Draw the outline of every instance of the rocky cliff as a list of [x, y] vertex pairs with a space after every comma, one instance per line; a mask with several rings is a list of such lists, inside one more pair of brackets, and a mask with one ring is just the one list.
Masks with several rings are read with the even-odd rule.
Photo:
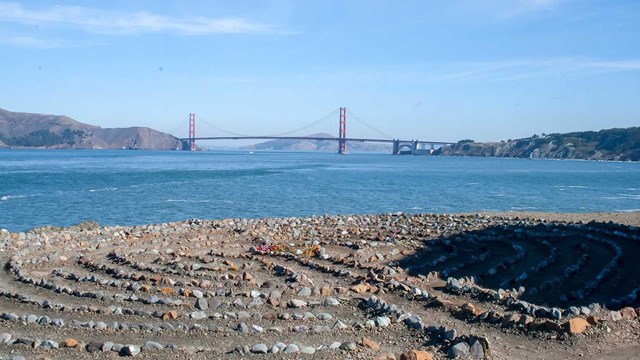
[[175, 136], [144, 127], [116, 128], [104, 128], [79, 122], [66, 116], [13, 112], [0, 109], [0, 147], [25, 147], [103, 149], [117, 149], [128, 148], [166, 150], [183, 148], [181, 143]]
[[497, 142], [479, 143], [463, 140], [456, 144], [438, 149], [433, 155], [457, 156], [502, 157], [527, 158], [570, 159], [629, 161], [640, 161], [640, 126], [623, 129], [608, 129], [604, 130], [545, 135], [539, 136], [535, 135], [529, 138], [520, 139]]

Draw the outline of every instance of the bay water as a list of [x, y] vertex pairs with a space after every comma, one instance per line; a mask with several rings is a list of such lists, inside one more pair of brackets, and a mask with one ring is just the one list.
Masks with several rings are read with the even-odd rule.
[[640, 163], [421, 156], [396, 156], [385, 154], [347, 154], [288, 152], [204, 151], [192, 152], [170, 151], [82, 150], [0, 150], [0, 227], [15, 232], [46, 225], [65, 226], [93, 220], [102, 225], [129, 225], [177, 221], [193, 218], [219, 219], [228, 218], [284, 217], [332, 214], [354, 214], [400, 212], [418, 213], [429, 212], [441, 213], [487, 211], [551, 211], [555, 212], [640, 211]]

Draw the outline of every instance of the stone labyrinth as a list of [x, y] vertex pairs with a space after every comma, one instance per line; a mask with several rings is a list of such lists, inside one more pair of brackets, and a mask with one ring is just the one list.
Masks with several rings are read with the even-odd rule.
[[639, 228], [601, 223], [571, 224], [475, 215], [465, 216], [388, 214], [384, 215], [245, 220], [192, 220], [180, 223], [126, 227], [102, 227], [88, 223], [69, 228], [40, 228], [27, 233], [0, 232], [3, 268], [0, 280], [0, 358], [15, 356], [56, 358], [110, 356], [196, 358], [281, 356], [287, 358], [339, 358], [418, 359], [467, 357], [485, 359], [500, 357], [495, 348], [502, 338], [515, 343], [532, 336], [560, 342], [576, 334], [592, 337], [617, 323], [638, 322], [640, 283], [635, 263], [640, 253]]

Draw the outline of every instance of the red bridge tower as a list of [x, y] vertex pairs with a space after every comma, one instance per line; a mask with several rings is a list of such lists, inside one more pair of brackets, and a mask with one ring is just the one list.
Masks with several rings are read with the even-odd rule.
[[346, 108], [341, 106], [340, 111], [339, 136], [338, 151], [339, 154], [346, 154]]
[[190, 148], [191, 152], [196, 150], [195, 137], [195, 124], [196, 118], [195, 113], [190, 113], [189, 116], [189, 136]]

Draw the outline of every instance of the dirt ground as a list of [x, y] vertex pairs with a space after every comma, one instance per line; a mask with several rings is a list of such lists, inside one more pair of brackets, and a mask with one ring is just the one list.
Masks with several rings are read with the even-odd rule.
[[[397, 358], [411, 350], [426, 351], [435, 359], [454, 357], [453, 348], [467, 350], [461, 357], [495, 359], [637, 359], [640, 355], [640, 282], [635, 261], [640, 257], [640, 213], [598, 213], [582, 214], [509, 212], [473, 214], [396, 214], [327, 216], [306, 218], [200, 220], [130, 227], [102, 227], [88, 223], [68, 228], [42, 228], [19, 234], [0, 233], [0, 260], [4, 266], [0, 278], [0, 360], [14, 357], [62, 359], [120, 358], [132, 350], [135, 357], [146, 359], [269, 358], [354, 359]], [[559, 318], [550, 313], [555, 308]]]

